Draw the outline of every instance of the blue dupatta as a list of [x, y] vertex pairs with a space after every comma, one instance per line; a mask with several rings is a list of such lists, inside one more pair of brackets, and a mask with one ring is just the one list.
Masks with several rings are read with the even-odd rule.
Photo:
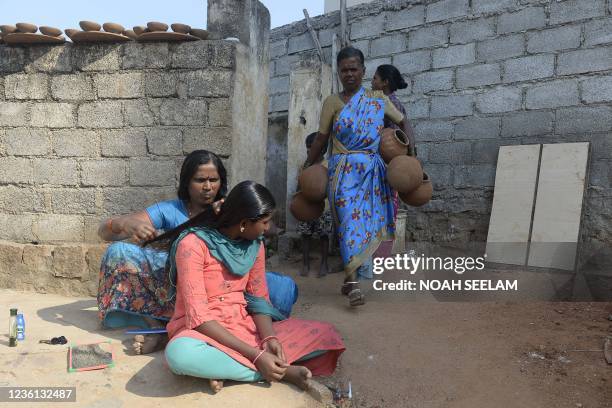
[[371, 257], [382, 241], [394, 238], [395, 227], [393, 213], [392, 191], [386, 180], [386, 167], [378, 151], [384, 116], [384, 101], [374, 93], [361, 88], [344, 107], [333, 126], [333, 152], [329, 164], [329, 175], [330, 179], [329, 198], [336, 225], [345, 272], [349, 278], [356, 272], [363, 278], [372, 278], [372, 273], [369, 267]]

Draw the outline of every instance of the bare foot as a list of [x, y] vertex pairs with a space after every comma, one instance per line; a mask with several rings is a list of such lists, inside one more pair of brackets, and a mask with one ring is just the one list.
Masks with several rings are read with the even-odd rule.
[[223, 387], [223, 380], [221, 380], [209, 379], [209, 381], [210, 387], [215, 394], [219, 392]]
[[303, 265], [301, 270], [300, 272], [300, 276], [307, 277], [309, 273], [309, 266], [305, 265]]
[[163, 348], [167, 342], [167, 336], [160, 334], [152, 334], [150, 335], [136, 335], [134, 338], [133, 349], [136, 354], [147, 354], [163, 349]]
[[310, 388], [310, 379], [312, 378], [312, 374], [308, 368], [303, 366], [296, 366], [292, 365], [287, 368], [283, 379], [300, 388], [305, 391]]

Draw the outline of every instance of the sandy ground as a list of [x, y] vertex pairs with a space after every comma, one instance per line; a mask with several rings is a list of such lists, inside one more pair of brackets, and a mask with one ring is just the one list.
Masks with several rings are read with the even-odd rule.
[[[342, 278], [339, 273], [317, 279], [315, 269], [307, 279], [296, 275], [301, 261], [296, 256], [282, 271], [294, 275], [302, 292], [294, 313], [300, 317], [324, 319], [333, 322], [344, 336], [347, 347], [337, 374], [324, 382], [332, 387], [351, 381], [354, 396], [353, 406], [366, 407], [439, 408], [487, 408], [492, 407], [543, 408], [612, 407], [612, 365], [607, 365], [602, 352], [569, 350], [601, 350], [606, 336], [612, 336], [612, 322], [607, 318], [612, 312], [612, 303], [562, 302], [438, 302], [432, 296], [407, 300], [405, 295], [387, 296], [377, 292], [369, 292], [367, 304], [356, 310], [348, 308], [346, 300], [338, 291]], [[545, 282], [550, 285], [550, 278], [530, 280], [530, 285], [542, 291]], [[310, 267], [316, 269], [319, 261], [313, 260]]]
[[[352, 407], [444, 407], [599, 408], [612, 407], [612, 366], [606, 364], [602, 352], [573, 350], [601, 350], [605, 336], [612, 336], [612, 322], [607, 319], [612, 310], [612, 303], [508, 302], [439, 302], [432, 298], [406, 300], [400, 296], [391, 297], [370, 292], [366, 306], [352, 310], [338, 291], [342, 277], [339, 273], [317, 279], [315, 269], [308, 278], [298, 277], [299, 258], [280, 264], [271, 260], [270, 269], [294, 275], [300, 289], [300, 296], [294, 310], [296, 317], [327, 320], [335, 324], [344, 337], [347, 348], [336, 374], [330, 378], [320, 380], [331, 387], [345, 389], [350, 380], [353, 392]], [[250, 407], [300, 407], [319, 406], [309, 396], [293, 387], [283, 384], [231, 384], [218, 395], [212, 395], [204, 381], [172, 375], [165, 366], [162, 353], [135, 357], [126, 352], [130, 337], [120, 331], [99, 330], [94, 299], [83, 299], [0, 290], [0, 304], [8, 317], [8, 306], [17, 305], [26, 312], [27, 340], [15, 348], [7, 347], [7, 337], [0, 338], [0, 386], [12, 385], [29, 386], [77, 386], [78, 403], [47, 404], [53, 406], [123, 407], [139, 402], [146, 406], [166, 406]], [[39, 345], [37, 339], [63, 335], [76, 344], [111, 339], [116, 345], [116, 368], [71, 374], [66, 373], [66, 346]], [[313, 259], [313, 269], [319, 264]]]
[[[0, 289], [0, 309], [6, 311], [6, 318], [2, 319], [4, 327], [8, 327], [8, 309], [16, 305], [24, 314], [26, 321], [26, 340], [14, 348], [8, 347], [8, 340], [4, 331], [0, 337], [0, 386], [76, 386], [77, 403], [0, 403], [0, 407], [28, 407], [32, 406], [116, 408], [123, 407], [192, 407], [196, 406], [240, 408], [249, 407], [317, 407], [322, 406], [306, 394], [294, 387], [282, 383], [268, 384], [229, 384], [217, 395], [212, 394], [206, 381], [172, 374], [166, 366], [162, 351], [147, 355], [133, 355], [128, 351], [132, 336], [124, 334], [122, 330], [101, 330], [98, 322], [96, 301], [92, 298], [70, 298], [48, 294], [38, 294]], [[67, 373], [67, 346], [39, 344], [38, 339], [47, 339], [63, 335], [74, 344], [89, 344], [111, 339], [115, 355], [115, 367], [102, 370], [72, 373]]]

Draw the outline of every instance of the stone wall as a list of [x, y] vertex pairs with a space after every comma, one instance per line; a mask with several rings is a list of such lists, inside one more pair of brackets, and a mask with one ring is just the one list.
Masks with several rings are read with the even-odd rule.
[[96, 230], [101, 217], [135, 211], [156, 200], [175, 196], [179, 168], [185, 153], [198, 148], [207, 148], [229, 158], [231, 146], [231, 113], [227, 109], [233, 89], [233, 70], [236, 48], [234, 43], [200, 41], [176, 45], [160, 44], [91, 45], [17, 48], [0, 47], [0, 78], [4, 91], [0, 95], [0, 213], [1, 220], [0, 239], [22, 242], [97, 241]]
[[[486, 240], [498, 150], [500, 145], [591, 141], [592, 151], [584, 221], [586, 241], [612, 243], [612, 169], [612, 2], [604, 0], [424, 0], [394, 0], [373, 2], [348, 9], [350, 41], [366, 55], [366, 86], [378, 65], [392, 63], [401, 71], [409, 84], [399, 95], [415, 128], [420, 157], [435, 186], [434, 198], [430, 204], [410, 213], [408, 238], [415, 240]], [[314, 57], [313, 43], [303, 20], [271, 31], [270, 112], [278, 119], [289, 106], [288, 82], [290, 69], [300, 60]], [[326, 58], [330, 61], [332, 33], [339, 32], [339, 11], [312, 19]]]
[[[180, 167], [184, 154], [198, 148], [210, 149], [228, 159], [231, 153], [232, 129], [231, 98], [234, 88], [234, 68], [238, 44], [222, 41], [199, 41], [179, 44], [71, 45], [25, 48], [0, 46], [0, 196], [0, 239], [17, 243], [98, 243], [97, 226], [103, 217], [137, 211], [158, 200], [175, 197]], [[70, 271], [64, 271], [51, 260], [58, 275], [78, 276], [87, 269], [83, 262], [64, 264]], [[23, 262], [27, 262], [29, 246], [25, 245]], [[82, 251], [78, 245], [61, 251]], [[53, 247], [48, 247], [49, 253], [55, 254]], [[48, 250], [37, 248], [39, 254]]]
[[[246, 178], [265, 183], [267, 113], [269, 12], [258, 0], [209, 0], [209, 25], [218, 30], [212, 33], [216, 40], [179, 43], [128, 43], [120, 45], [74, 45], [14, 47], [0, 46], [0, 287], [78, 294], [95, 294], [101, 255], [106, 246], [97, 237], [98, 223], [105, 217], [139, 211], [156, 201], [176, 197], [180, 167], [185, 154], [197, 149], [208, 149], [222, 156], [228, 169], [230, 186]], [[225, 21], [227, 7], [240, 11], [231, 22]], [[240, 37], [240, 42], [221, 40], [227, 37]], [[257, 110], [250, 105], [262, 103]], [[232, 32], [238, 26], [241, 33]]]

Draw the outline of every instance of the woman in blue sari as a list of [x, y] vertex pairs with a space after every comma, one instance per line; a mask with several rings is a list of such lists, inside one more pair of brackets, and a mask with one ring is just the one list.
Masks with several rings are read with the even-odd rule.
[[329, 96], [324, 102], [321, 114], [319, 132], [309, 152], [304, 168], [312, 164], [332, 135], [332, 155], [329, 161], [329, 178], [328, 197], [340, 243], [340, 249], [346, 277], [341, 292], [349, 297], [350, 306], [362, 305], [365, 301], [358, 281], [372, 278], [371, 258], [382, 241], [394, 239], [395, 230], [392, 191], [386, 180], [386, 166], [379, 153], [380, 134], [386, 118], [399, 125], [409, 138], [410, 150], [414, 154], [414, 138], [412, 130], [407, 120], [381, 91], [370, 91], [361, 87], [365, 72], [364, 57], [361, 51], [350, 46], [341, 50], [337, 57], [338, 73], [344, 90], [339, 94]]

